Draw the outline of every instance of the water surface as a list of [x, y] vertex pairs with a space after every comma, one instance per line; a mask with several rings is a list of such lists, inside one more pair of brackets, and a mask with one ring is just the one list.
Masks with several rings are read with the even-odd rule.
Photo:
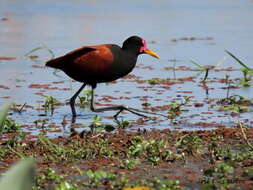
[[[18, 104], [25, 104], [33, 106], [21, 114], [15, 113], [11, 116], [16, 122], [30, 125], [29, 130], [38, 131], [33, 122], [38, 119], [48, 119], [47, 124], [55, 124], [60, 127], [64, 116], [70, 121], [71, 115], [69, 105], [61, 106], [55, 110], [54, 116], [38, 116], [44, 113], [42, 106], [44, 99], [38, 93], [56, 97], [62, 102], [66, 104], [68, 100], [81, 84], [70, 80], [64, 73], [59, 72], [57, 76], [53, 74], [54, 69], [44, 68], [35, 68], [35, 66], [43, 66], [51, 55], [44, 49], [33, 54], [40, 56], [37, 61], [24, 59], [25, 54], [34, 48], [45, 45], [53, 51], [56, 56], [62, 55], [73, 49], [86, 45], [109, 43], [121, 44], [128, 37], [132, 35], [138, 35], [149, 41], [148, 46], [159, 54], [161, 59], [157, 60], [144, 54], [138, 58], [138, 67], [131, 74], [138, 76], [140, 80], [150, 79], [156, 77], [173, 79], [194, 76], [198, 72], [190, 71], [182, 71], [165, 70], [166, 67], [183, 66], [195, 68], [189, 61], [193, 60], [202, 65], [215, 65], [219, 63], [219, 68], [241, 68], [238, 64], [224, 52], [225, 48], [235, 54], [248, 65], [252, 67], [253, 31], [253, 3], [249, 0], [238, 1], [234, 0], [183, 1], [172, 0], [168, 1], [116, 1], [80, 1], [82, 0], [54, 2], [48, 0], [31, 2], [27, 0], [20, 1], [16, 0], [11, 1], [2, 0], [0, 8], [0, 18], [7, 18], [0, 21], [0, 56], [15, 57], [16, 59], [12, 61], [1, 60], [0, 85], [8, 85], [9, 89], [0, 88], [0, 106], [9, 99]], [[214, 122], [231, 126], [239, 120], [251, 126], [252, 111], [232, 117], [229, 113], [216, 111], [207, 101], [209, 99], [226, 97], [225, 84], [214, 82], [207, 83], [210, 89], [208, 96], [200, 85], [203, 74], [193, 80], [170, 86], [166, 89], [160, 85], [152, 86], [147, 83], [139, 84], [133, 79], [119, 79], [115, 84], [100, 84], [96, 90], [96, 100], [104, 104], [109, 103], [103, 100], [103, 96], [108, 95], [115, 97], [110, 103], [117, 104], [125, 104], [143, 110], [141, 98], [146, 99], [153, 106], [169, 104], [175, 99], [181, 100], [185, 96], [192, 96], [189, 110], [177, 118], [180, 124], [174, 125], [164, 118], [154, 122], [147, 122], [144, 127], [159, 129], [165, 128], [202, 129], [202, 126], [193, 126], [192, 124], [203, 121], [209, 123]], [[230, 71], [210, 72], [209, 79], [222, 79], [228, 74], [234, 79], [242, 76], [241, 71]], [[88, 110], [76, 109], [80, 115], [76, 122], [87, 126], [91, 121], [91, 116], [97, 115]], [[230, 95], [237, 94], [252, 99], [252, 88], [230, 89]], [[61, 90], [49, 90], [28, 87], [32, 84], [48, 84]], [[99, 113], [104, 122], [113, 123], [107, 116], [112, 116], [114, 112]], [[132, 120], [139, 119], [131, 114], [125, 114], [123, 119]], [[202, 107], [191, 106], [195, 102], [205, 103]], [[143, 126], [135, 125], [131, 128], [135, 129]], [[62, 90], [64, 88], [68, 88], [71, 90]], [[143, 86], [148, 90], [143, 90]]]

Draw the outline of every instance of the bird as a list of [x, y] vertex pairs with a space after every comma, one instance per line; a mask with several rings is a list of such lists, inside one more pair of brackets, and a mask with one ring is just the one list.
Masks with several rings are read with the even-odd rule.
[[72, 117], [74, 118], [77, 116], [75, 108], [75, 100], [86, 85], [91, 86], [91, 100], [90, 107], [91, 111], [96, 112], [101, 112], [109, 110], [120, 110], [113, 116], [116, 117], [124, 110], [143, 116], [141, 113], [137, 113], [137, 109], [130, 108], [122, 105], [99, 108], [95, 109], [93, 104], [94, 98], [94, 91], [98, 83], [104, 83], [113, 81], [125, 76], [133, 70], [136, 65], [137, 57], [142, 54], [147, 54], [152, 56], [156, 58], [159, 58], [158, 54], [151, 50], [147, 46], [147, 42], [139, 36], [131, 36], [124, 41], [122, 47], [118, 45], [114, 44], [107, 44], [88, 46], [84, 46], [80, 48], [74, 50], [64, 55], [50, 60], [46, 62], [46, 66], [62, 70], [66, 74], [71, 78], [79, 82], [83, 83], [79, 90], [70, 98], [70, 105], [72, 113]]

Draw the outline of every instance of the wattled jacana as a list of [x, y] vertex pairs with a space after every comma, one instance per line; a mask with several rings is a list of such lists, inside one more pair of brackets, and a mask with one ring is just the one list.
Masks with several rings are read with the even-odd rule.
[[136, 113], [136, 109], [126, 107], [122, 105], [102, 108], [98, 109], [94, 109], [93, 102], [94, 90], [98, 83], [109, 82], [113, 81], [126, 75], [132, 71], [136, 64], [137, 59], [138, 55], [143, 54], [148, 54], [154, 57], [159, 58], [159, 57], [156, 53], [149, 49], [147, 47], [146, 41], [141, 38], [137, 36], [132, 36], [125, 40], [122, 47], [114, 44], [107, 44], [91, 46], [85, 46], [70, 52], [65, 55], [51, 60], [46, 63], [46, 67], [47, 66], [59, 69], [65, 72], [69, 76], [75, 80], [83, 83], [80, 89], [74, 94], [70, 100], [70, 104], [72, 112], [73, 118], [76, 118], [75, 100], [80, 92], [81, 92], [86, 85], [90, 85], [92, 88], [91, 103], [90, 107], [92, 111], [97, 112], [111, 110], [119, 110], [115, 116], [116, 118], [121, 111], [127, 110], [138, 115], [143, 115]]

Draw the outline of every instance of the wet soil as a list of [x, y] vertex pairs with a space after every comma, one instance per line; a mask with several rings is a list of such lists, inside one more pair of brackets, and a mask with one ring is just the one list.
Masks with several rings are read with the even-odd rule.
[[[228, 129], [218, 125], [216, 130], [208, 131], [190, 131], [158, 130], [150, 131], [140, 130], [136, 133], [130, 132], [123, 129], [119, 129], [114, 133], [95, 133], [93, 134], [85, 132], [79, 133], [73, 129], [70, 137], [60, 137], [53, 139], [42, 140], [42, 135], [36, 140], [27, 140], [35, 137], [27, 135], [27, 139], [18, 141], [13, 146], [6, 140], [1, 140], [0, 150], [6, 149], [1, 155], [1, 170], [3, 171], [10, 167], [15, 162], [20, 159], [20, 155], [35, 157], [37, 164], [37, 172], [41, 175], [49, 168], [55, 170], [58, 175], [65, 175], [64, 179], [72, 184], [79, 184], [82, 182], [91, 184], [93, 183], [85, 173], [89, 170], [96, 171], [102, 170], [112, 173], [116, 175], [116, 181], [123, 176], [129, 180], [128, 186], [132, 185], [139, 181], [143, 180], [148, 182], [155, 178], [162, 180], [179, 180], [181, 188], [196, 189], [201, 189], [215, 182], [215, 187], [219, 189], [223, 187], [230, 189], [240, 188], [245, 189], [253, 189], [252, 173], [247, 173], [248, 170], [253, 168], [253, 128], [240, 128]], [[44, 187], [51, 188], [57, 185], [58, 181], [45, 180], [36, 184], [40, 187]], [[228, 173], [217, 169], [221, 163], [233, 167], [232, 173]], [[138, 160], [134, 167], [130, 169], [124, 164], [124, 160]], [[99, 183], [97, 189], [107, 189], [109, 184]], [[146, 143], [145, 148], [138, 149], [133, 153], [136, 142], [140, 146]], [[228, 181], [224, 182], [217, 182], [222, 177]], [[95, 189], [90, 186], [84, 189]], [[110, 189], [121, 189], [112, 186]], [[157, 162], [151, 159], [158, 158]], [[113, 185], [113, 181], [107, 182]], [[80, 189], [85, 188], [81, 184]], [[197, 138], [201, 141], [193, 140]], [[81, 176], [80, 171], [84, 172]]]

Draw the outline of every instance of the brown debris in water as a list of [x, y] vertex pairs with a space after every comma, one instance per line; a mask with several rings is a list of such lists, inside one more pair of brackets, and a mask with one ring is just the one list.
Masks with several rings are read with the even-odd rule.
[[0, 61], [9, 61], [17, 59], [14, 57], [6, 57], [2, 56], [1, 58], [0, 56]]

